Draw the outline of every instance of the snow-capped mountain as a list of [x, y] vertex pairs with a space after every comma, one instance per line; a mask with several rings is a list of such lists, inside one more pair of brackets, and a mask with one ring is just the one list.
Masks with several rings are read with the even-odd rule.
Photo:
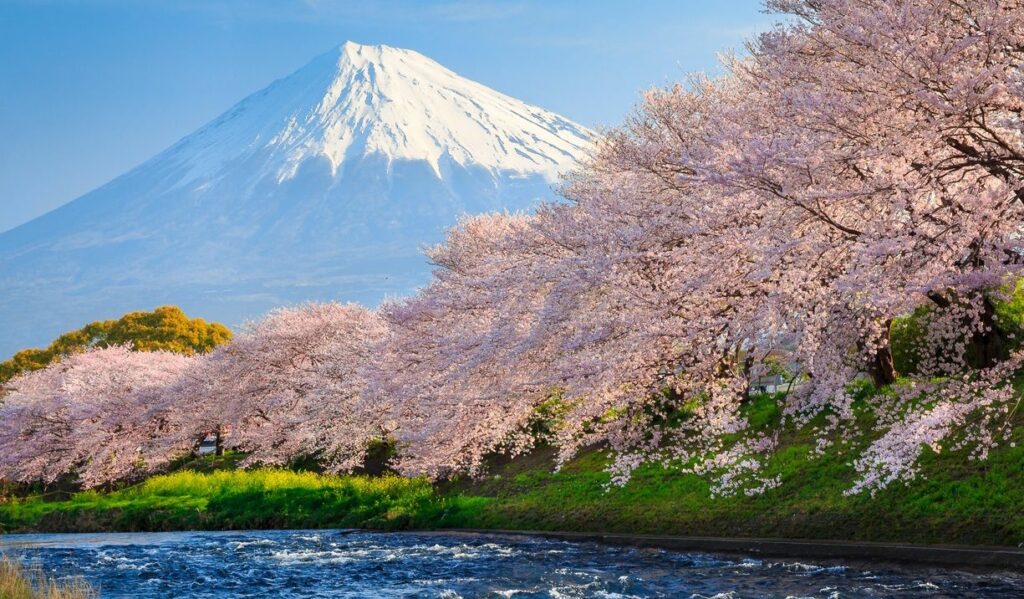
[[426, 281], [430, 268], [418, 249], [439, 240], [461, 213], [526, 209], [540, 199], [553, 197], [552, 183], [586, 153], [592, 134], [584, 127], [463, 78], [415, 51], [349, 43], [315, 59], [297, 72], [248, 97], [204, 127], [128, 173], [54, 211], [0, 235], [0, 356], [46, 342], [61, 332], [93, 320], [168, 303], [208, 318], [235, 325], [274, 307], [300, 301], [338, 299], [375, 304], [387, 294], [407, 294]]

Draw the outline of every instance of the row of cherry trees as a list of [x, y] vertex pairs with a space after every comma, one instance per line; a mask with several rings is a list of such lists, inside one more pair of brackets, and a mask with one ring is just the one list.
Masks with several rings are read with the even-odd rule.
[[377, 314], [357, 305], [311, 304], [275, 311], [250, 326], [231, 343], [205, 355], [190, 356], [164, 351], [132, 351], [127, 345], [90, 349], [70, 356], [46, 368], [21, 375], [11, 382], [0, 410], [0, 476], [9, 481], [50, 483], [73, 474], [87, 487], [141, 476], [166, 467], [170, 461], [195, 451], [208, 434], [230, 432], [226, 439], [230, 446], [248, 452], [248, 463], [283, 464], [302, 456], [320, 457], [326, 470], [345, 472], [361, 465], [367, 441], [387, 435], [382, 404], [365, 401], [365, 379], [362, 372], [388, 331]]
[[0, 416], [0, 476], [16, 480], [52, 480], [74, 469], [87, 485], [159, 468], [210, 431], [231, 426], [230, 444], [247, 452], [252, 463], [283, 463], [300, 456], [318, 456], [331, 471], [358, 467], [371, 440], [386, 438], [397, 442], [397, 469], [437, 477], [478, 470], [492, 451], [523, 452], [536, 443], [538, 406], [557, 406], [557, 425], [543, 429], [565, 461], [582, 447], [601, 442], [614, 449], [613, 480], [623, 484], [637, 465], [654, 460], [710, 475], [719, 493], [755, 493], [783, 482], [760, 473], [776, 438], [748, 431], [742, 408], [750, 380], [767, 354], [783, 348], [801, 368], [801, 382], [785, 399], [785, 416], [798, 423], [816, 421], [820, 448], [843, 439], [855, 414], [848, 384], [861, 373], [884, 385], [895, 381], [889, 335], [891, 320], [924, 304], [933, 307], [919, 348], [919, 371], [931, 382], [903, 383], [873, 400], [882, 434], [854, 463], [862, 475], [851, 491], [872, 491], [913, 476], [923, 447], [969, 446], [979, 458], [1003, 437], [1016, 398], [1007, 382], [1022, 365], [995, 312], [999, 289], [1020, 275], [1024, 208], [1024, 4], [1019, 0], [771, 0], [767, 6], [788, 16], [786, 24], [754, 39], [743, 56], [725, 58], [726, 74], [650, 92], [625, 125], [604, 135], [590, 161], [564, 183], [566, 202], [541, 205], [533, 215], [483, 215], [462, 221], [428, 257], [437, 266], [431, 283], [414, 296], [371, 311], [354, 305], [310, 305], [274, 312], [212, 355], [190, 358], [116, 348], [86, 352], [12, 382]]

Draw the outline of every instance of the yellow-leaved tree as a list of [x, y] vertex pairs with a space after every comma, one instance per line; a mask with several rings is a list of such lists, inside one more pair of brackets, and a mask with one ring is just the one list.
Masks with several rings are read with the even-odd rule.
[[190, 318], [177, 306], [161, 306], [150, 312], [141, 311], [128, 313], [117, 320], [96, 321], [76, 330], [63, 334], [44, 349], [35, 348], [18, 351], [12, 358], [0, 363], [0, 385], [21, 373], [43, 368], [64, 356], [93, 347], [106, 347], [114, 345], [129, 345], [138, 351], [165, 350], [189, 355], [208, 352], [217, 346], [230, 341], [232, 333], [225, 325], [196, 318]]

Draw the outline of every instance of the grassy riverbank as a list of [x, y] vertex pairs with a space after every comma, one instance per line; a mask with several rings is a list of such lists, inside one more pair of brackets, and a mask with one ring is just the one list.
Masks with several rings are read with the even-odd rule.
[[433, 526], [444, 521], [445, 511], [465, 499], [441, 497], [426, 480], [395, 477], [343, 477], [273, 469], [260, 469], [251, 471], [223, 470], [200, 472], [186, 470], [151, 478], [136, 486], [108, 493], [90, 491], [78, 493], [66, 500], [48, 501], [40, 497], [30, 497], [0, 506], [0, 527], [5, 531], [155, 531], [203, 529], [342, 528], [363, 527], [385, 529], [401, 529]]
[[[444, 527], [616, 532], [724, 536], [755, 536], [934, 543], [1016, 545], [1024, 541], [1024, 422], [1018, 421], [1013, 441], [995, 450], [987, 461], [977, 462], [958, 452], [925, 455], [922, 477], [909, 485], [895, 485], [874, 495], [844, 495], [856, 477], [848, 456], [870, 439], [856, 436], [849, 446], [834, 445], [821, 456], [813, 455], [814, 441], [807, 428], [783, 428], [780, 449], [767, 461], [766, 474], [782, 476], [783, 485], [758, 496], [712, 497], [706, 479], [657, 466], [641, 467], [627, 486], [608, 488], [607, 455], [601, 450], [586, 451], [555, 474], [552, 470], [552, 451], [543, 449], [511, 462], [493, 464], [488, 477], [433, 485], [426, 481], [386, 477], [337, 477], [277, 470], [238, 471], [234, 470], [196, 471], [211, 467], [210, 459], [189, 465], [189, 469], [150, 479], [137, 486], [109, 493], [85, 492], [58, 502], [36, 497], [0, 504], [0, 528], [5, 531], [66, 531], [361, 527], [389, 530]], [[747, 408], [755, 428], [778, 427], [779, 410], [770, 398], [762, 398]], [[872, 416], [863, 406], [858, 413], [865, 431]]]
[[769, 431], [780, 430], [779, 449], [767, 459], [763, 474], [780, 477], [783, 485], [756, 496], [713, 497], [707, 479], [654, 465], [641, 467], [626, 486], [608, 488], [607, 455], [599, 451], [586, 452], [554, 474], [549, 468], [550, 458], [542, 452], [501, 466], [490, 478], [450, 485], [444, 491], [449, 494], [460, 493], [487, 500], [475, 506], [466, 524], [473, 527], [716, 536], [773, 537], [925, 543], [1013, 545], [1024, 542], [1024, 421], [1018, 413], [1011, 441], [994, 450], [986, 461], [969, 460], [966, 450], [936, 454], [927, 449], [922, 461], [922, 476], [908, 485], [895, 484], [871, 497], [868, 493], [846, 495], [858, 475], [850, 462], [872, 439], [873, 414], [863, 399], [855, 404], [858, 433], [846, 444], [835, 444], [817, 456], [811, 430], [819, 421], [803, 427], [780, 426], [780, 408], [771, 398], [761, 397], [746, 408], [753, 429]]

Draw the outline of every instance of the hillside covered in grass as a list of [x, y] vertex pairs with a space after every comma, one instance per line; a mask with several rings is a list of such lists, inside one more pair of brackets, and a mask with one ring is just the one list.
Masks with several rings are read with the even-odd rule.
[[[588, 450], [556, 472], [551, 471], [552, 453], [543, 451], [498, 467], [486, 478], [444, 486], [445, 496], [464, 494], [481, 500], [466, 517], [465, 526], [485, 528], [591, 531], [712, 536], [750, 536], [931, 543], [1016, 545], [1024, 540], [1024, 482], [1024, 432], [1020, 416], [1016, 415], [1011, 439], [991, 453], [986, 461], [972, 460], [966, 451], [930, 452], [922, 457], [922, 474], [908, 484], [894, 484], [875, 493], [848, 493], [858, 475], [850, 461], [871, 439], [872, 412], [863, 398], [854, 406], [857, 414], [856, 434], [846, 443], [838, 442], [817, 455], [815, 438], [810, 431], [818, 424], [781, 426], [778, 450], [768, 456], [762, 474], [769, 477], [779, 476], [783, 484], [762, 494], [714, 496], [708, 478], [656, 464], [641, 466], [625, 486], [613, 486], [605, 469], [611, 458], [602, 450]], [[780, 425], [781, 413], [773, 397], [759, 397], [746, 408], [752, 427], [768, 431]]]
[[[868, 432], [815, 453], [814, 424], [781, 426], [779, 449], [767, 458], [763, 474], [780, 477], [785, 484], [758, 495], [715, 496], [708, 478], [655, 464], [640, 467], [625, 486], [610, 485], [608, 453], [599, 447], [587, 450], [555, 472], [553, 449], [543, 447], [515, 460], [494, 458], [485, 476], [432, 484], [423, 479], [406, 479], [393, 476], [334, 476], [305, 472], [266, 469], [245, 471], [235, 469], [236, 459], [207, 457], [190, 462], [176, 472], [151, 478], [138, 485], [110, 492], [86, 491], [58, 501], [34, 495], [0, 504], [0, 525], [4, 532], [358, 527], [376, 529], [472, 528], [775, 537], [1017, 546], [1024, 538], [1024, 430], [1017, 415], [1011, 440], [994, 450], [986, 461], [971, 460], [965, 452], [926, 453], [920, 476], [908, 485], [894, 484], [875, 493], [847, 494], [857, 475], [849, 457], [872, 440]], [[773, 396], [757, 397], [745, 408], [752, 427], [767, 430], [780, 426], [780, 405]], [[858, 428], [869, 432], [872, 413], [864, 399], [857, 403]]]

